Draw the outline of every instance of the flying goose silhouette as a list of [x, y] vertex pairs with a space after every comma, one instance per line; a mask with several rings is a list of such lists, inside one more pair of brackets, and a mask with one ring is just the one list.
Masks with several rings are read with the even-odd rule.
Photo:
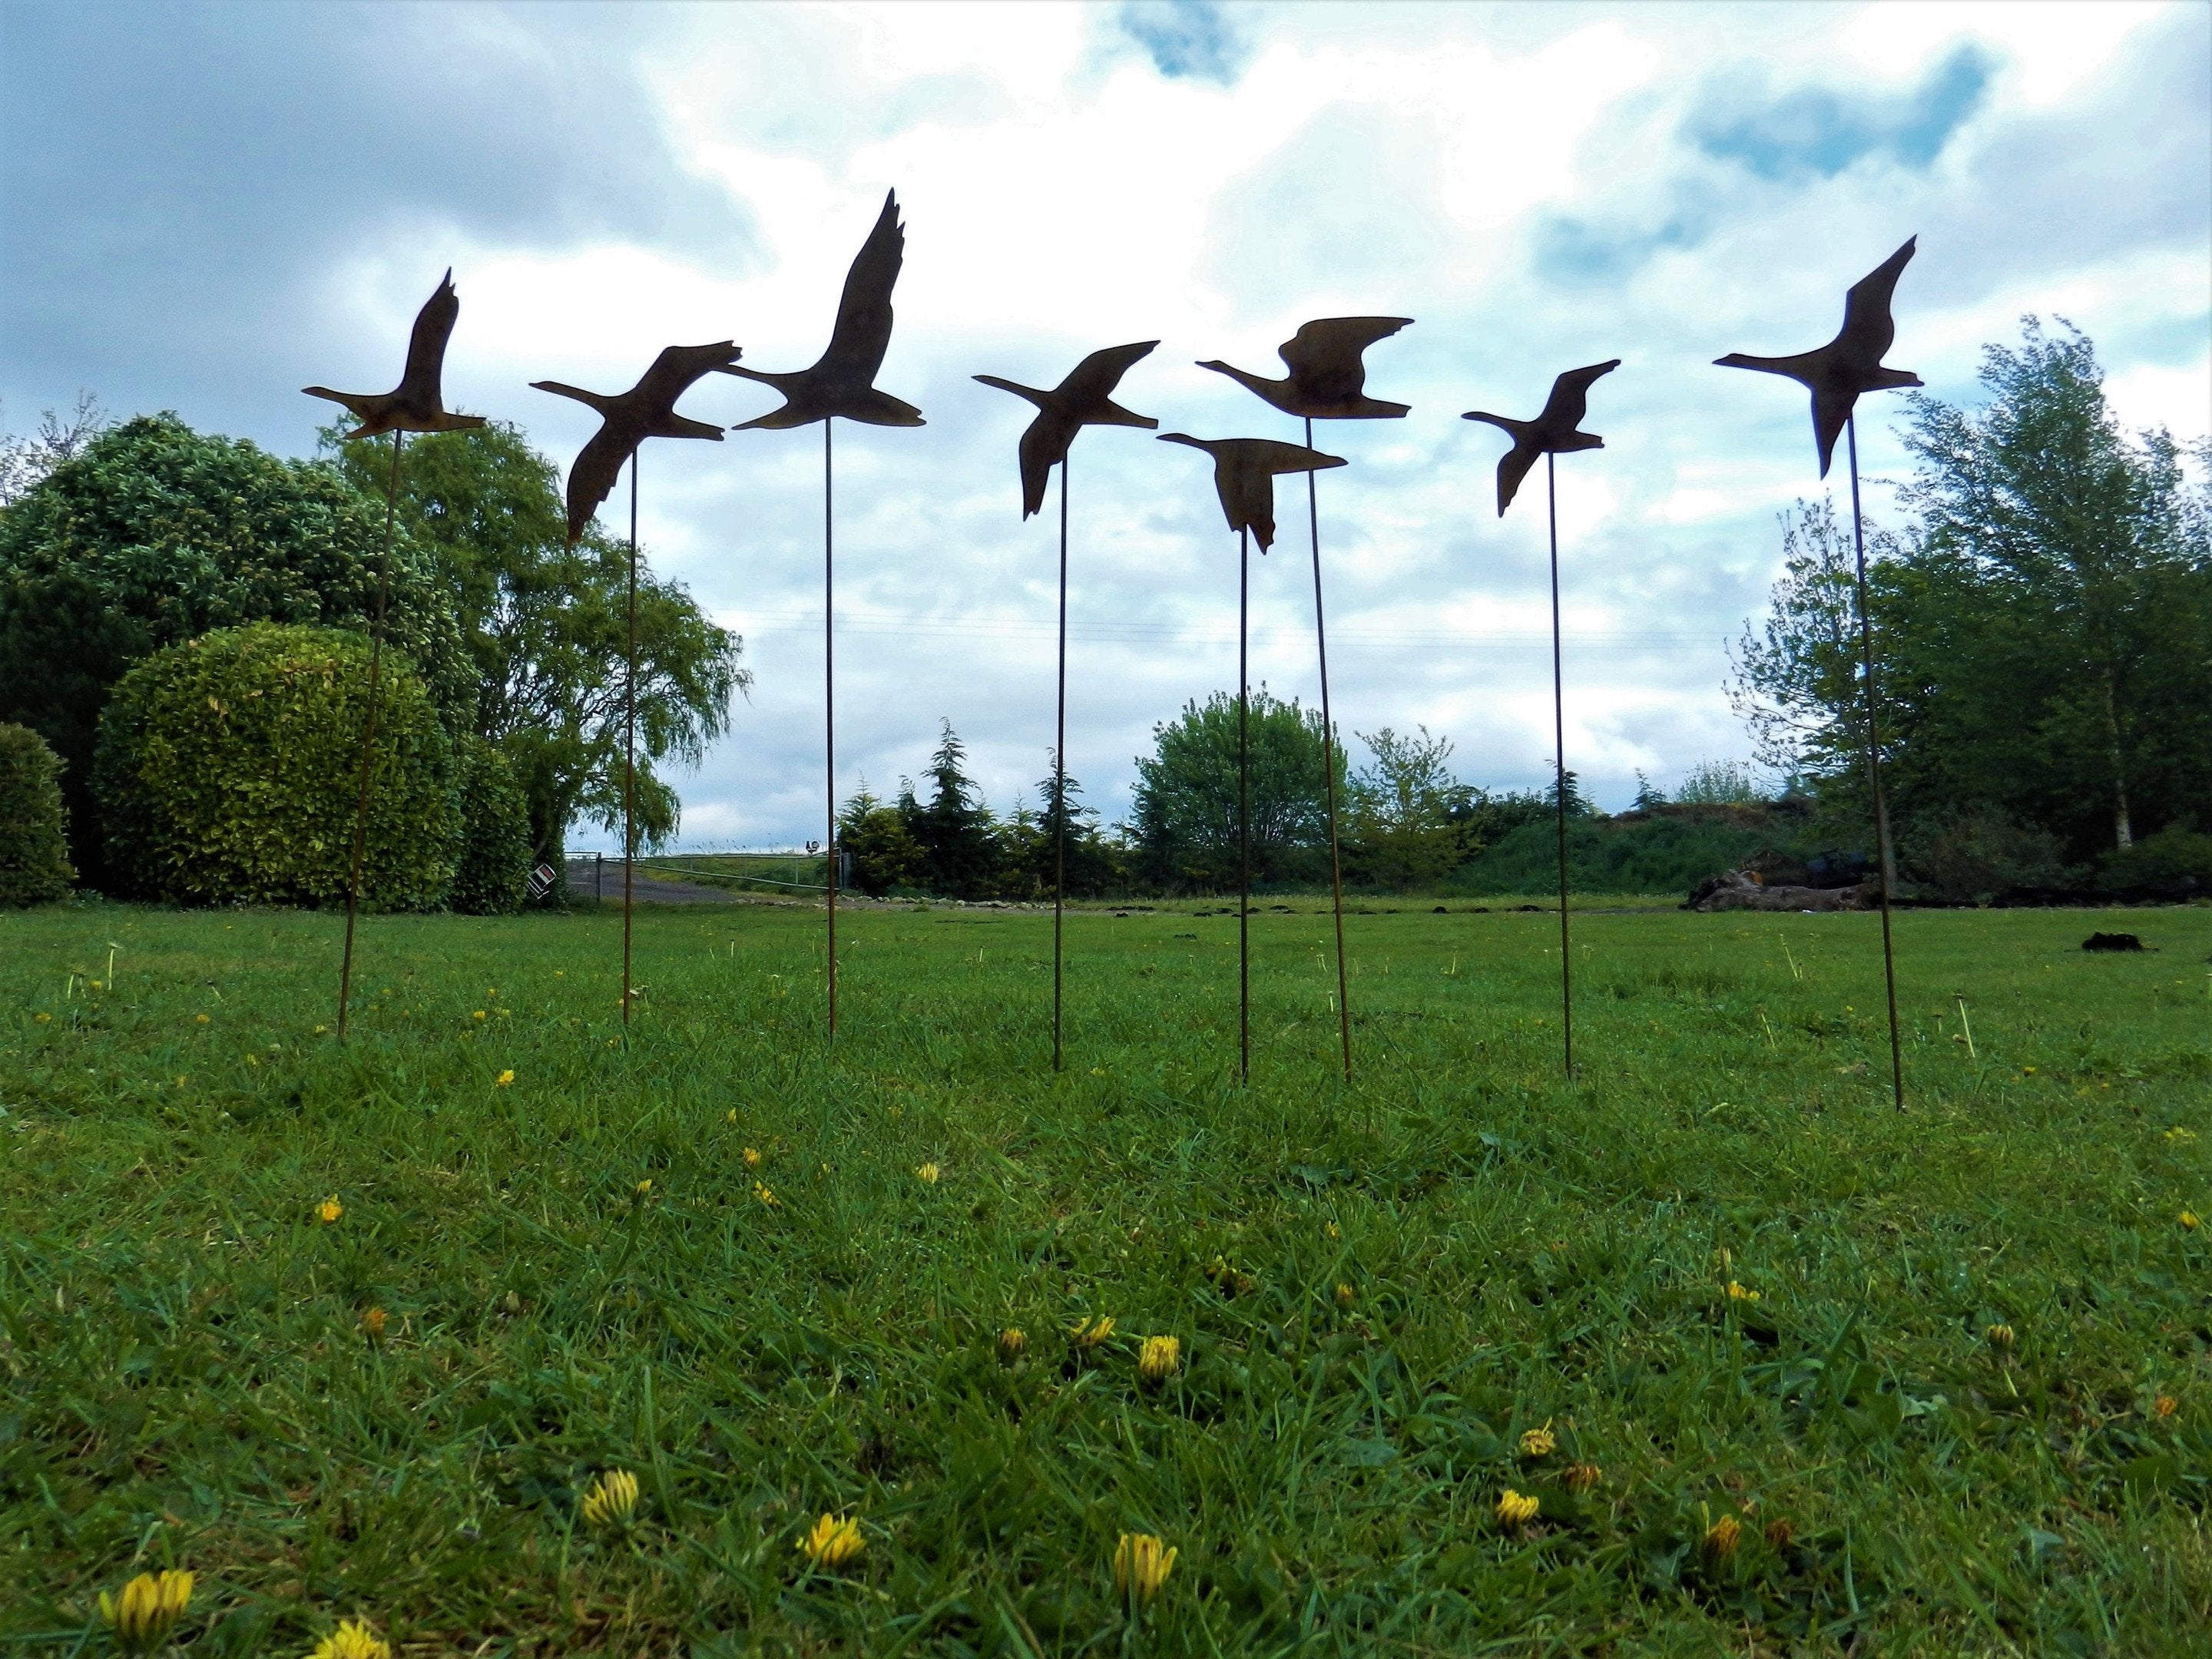
[[573, 398], [600, 412], [604, 424], [580, 453], [569, 473], [567, 493], [568, 545], [574, 546], [596, 511], [611, 492], [623, 465], [646, 438], [655, 436], [722, 441], [721, 427], [678, 416], [672, 407], [678, 398], [708, 372], [728, 369], [739, 356], [739, 349], [730, 341], [693, 346], [672, 346], [663, 349], [639, 382], [627, 392], [607, 396], [549, 380], [530, 383], [535, 388]]
[[1073, 439], [1083, 425], [1109, 424], [1157, 429], [1158, 421], [1133, 413], [1112, 401], [1111, 395], [1129, 368], [1156, 348], [1158, 340], [1104, 349], [1088, 355], [1053, 391], [1039, 391], [992, 374], [975, 374], [975, 380], [1027, 399], [1041, 411], [1021, 436], [1018, 452], [1024, 495], [1024, 520], [1042, 509], [1050, 468], [1065, 462]]
[[1278, 474], [1316, 471], [1346, 465], [1346, 459], [1296, 445], [1263, 439], [1202, 440], [1179, 433], [1164, 433], [1158, 439], [1205, 451], [1213, 458], [1216, 490], [1231, 530], [1252, 532], [1263, 553], [1271, 546], [1274, 532], [1273, 479]]
[[1229, 376], [1280, 410], [1295, 416], [1317, 419], [1369, 419], [1403, 417], [1409, 406], [1371, 398], [1364, 395], [1364, 368], [1362, 355], [1369, 345], [1395, 334], [1413, 319], [1391, 317], [1348, 317], [1309, 320], [1278, 351], [1291, 374], [1284, 380], [1271, 380], [1245, 372], [1218, 360], [1200, 362], [1197, 366]]
[[893, 325], [891, 294], [902, 264], [903, 235], [894, 191], [888, 193], [878, 222], [849, 268], [829, 346], [815, 365], [803, 371], [778, 374], [728, 366], [722, 372], [763, 382], [781, 392], [787, 402], [780, 408], [730, 429], [789, 429], [836, 416], [878, 426], [918, 427], [925, 423], [919, 410], [872, 386], [888, 348]]
[[1791, 356], [1767, 357], [1735, 352], [1717, 360], [1715, 364], [1780, 374], [1799, 380], [1811, 390], [1813, 415], [1823, 478], [1830, 469], [1833, 447], [1851, 414], [1858, 394], [1869, 391], [1921, 387], [1924, 383], [1912, 373], [1883, 367], [1880, 359], [1893, 343], [1896, 329], [1890, 306], [1897, 283], [1917, 248], [1917, 236], [1909, 238], [1894, 253], [1848, 290], [1844, 322], [1837, 337], [1820, 349]]
[[402, 380], [393, 392], [380, 394], [340, 392], [318, 385], [302, 388], [304, 393], [343, 404], [363, 424], [344, 436], [348, 440], [379, 435], [390, 431], [446, 432], [483, 427], [484, 417], [449, 413], [442, 407], [441, 362], [459, 309], [450, 267], [439, 286], [421, 308], [414, 323]]
[[1501, 460], [1498, 471], [1498, 512], [1501, 518], [1536, 459], [1546, 453], [1565, 453], [1603, 447], [1601, 437], [1577, 430], [1587, 412], [1588, 390], [1595, 381], [1619, 367], [1622, 360], [1616, 359], [1562, 373], [1557, 377], [1543, 411], [1533, 420], [1524, 421], [1479, 410], [1466, 412], [1461, 418], [1492, 424], [1505, 431], [1514, 438], [1513, 447]]

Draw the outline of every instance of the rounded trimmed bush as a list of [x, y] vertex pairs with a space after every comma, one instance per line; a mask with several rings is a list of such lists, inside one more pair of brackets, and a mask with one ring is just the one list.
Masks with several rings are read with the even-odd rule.
[[519, 914], [526, 897], [532, 847], [526, 801], [508, 758], [492, 743], [468, 734], [454, 743], [455, 793], [460, 835], [455, 872], [448, 898], [449, 908], [460, 914], [488, 915]]
[[[371, 646], [361, 635], [313, 626], [260, 623], [210, 634], [151, 655], [119, 680], [100, 723], [94, 782], [114, 883], [131, 893], [188, 903], [232, 902], [322, 903], [343, 898], [349, 877]], [[388, 646], [384, 653], [362, 877], [362, 902], [381, 909], [429, 909], [442, 902], [453, 877], [457, 830], [451, 745], [408, 657]]]
[[0, 904], [21, 906], [53, 901], [67, 896], [76, 875], [66, 858], [64, 811], [58, 781], [62, 763], [42, 736], [21, 725], [0, 723]]

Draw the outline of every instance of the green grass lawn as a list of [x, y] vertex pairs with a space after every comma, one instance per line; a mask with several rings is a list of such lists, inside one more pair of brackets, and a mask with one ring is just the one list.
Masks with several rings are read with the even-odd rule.
[[[332, 915], [76, 907], [0, 915], [0, 1644], [8, 1652], [107, 1652], [94, 1598], [149, 1566], [194, 1570], [189, 1652], [293, 1656], [357, 1615], [410, 1655], [1823, 1653], [2203, 1653], [2212, 1607], [2212, 909], [1903, 914], [1898, 920], [1912, 1110], [1892, 1111], [1875, 918], [1589, 913], [1577, 922], [1578, 1083], [1559, 1078], [1555, 922], [1464, 903], [1352, 919], [1358, 1082], [1338, 1079], [1326, 912], [1256, 915], [1254, 1081], [1236, 1086], [1235, 917], [1195, 906], [1070, 920], [1069, 1071], [1049, 1072], [1049, 916], [948, 908], [847, 914], [836, 1045], [823, 1043], [819, 912], [773, 906], [641, 912], [636, 975], [648, 991], [626, 1045], [617, 1014], [618, 915], [364, 921], [353, 1040], [330, 1036], [340, 924]], [[1121, 1534], [1156, 1533], [1179, 1553], [1157, 1601], [1133, 1615], [1111, 1581]], [[856, 1519], [866, 1548], [841, 1571], [811, 1569], [797, 1542], [824, 1511]], [[641, 1483], [631, 1529], [592, 1528], [580, 1499], [604, 1470]], [[2094, 927], [2142, 933], [2155, 954], [2085, 956]], [[1175, 1335], [1180, 1369], [1148, 1387], [1139, 1342]], [[1517, 1527], [1498, 1519], [1509, 1488], [1540, 1503]], [[1069, 1328], [1105, 1316], [1112, 1335], [1078, 1350]]]

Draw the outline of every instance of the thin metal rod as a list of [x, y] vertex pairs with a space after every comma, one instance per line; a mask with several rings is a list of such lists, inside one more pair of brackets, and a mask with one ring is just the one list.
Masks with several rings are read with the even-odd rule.
[[628, 655], [625, 689], [626, 732], [624, 785], [623, 937], [622, 1013], [625, 1028], [630, 1023], [633, 996], [632, 963], [633, 871], [636, 848], [634, 808], [636, 656], [637, 653], [636, 586], [639, 452], [642, 442], [630, 455], [630, 512], [627, 605]]
[[[1322, 714], [1324, 718], [1324, 769], [1331, 862], [1340, 1037], [1344, 1078], [1348, 1084], [1352, 1080], [1352, 1065], [1345, 940], [1338, 807], [1334, 750], [1334, 730], [1327, 663], [1322, 571], [1318, 535], [1316, 473], [1307, 472]], [[1304, 421], [1305, 447], [1310, 450], [1314, 443], [1312, 417]]]
[[823, 421], [824, 501], [824, 564], [825, 789], [827, 805], [825, 853], [825, 880], [827, 900], [827, 1023], [829, 1036], [833, 1040], [836, 1031], [837, 1002], [836, 908], [837, 890], [836, 805], [835, 790], [834, 710], [833, 457], [831, 431], [835, 417], [826, 417]]
[[365, 850], [366, 823], [380, 678], [380, 655], [387, 606], [389, 563], [393, 535], [403, 433], [393, 430], [392, 461], [387, 484], [387, 515], [380, 560], [377, 601], [372, 621], [372, 658], [357, 793], [356, 821], [347, 890], [347, 908], [337, 1030], [339, 1041], [345, 1040], [349, 1024], [350, 982], [358, 895]]
[[1054, 1069], [1063, 1069], [1062, 1015], [1062, 933], [1065, 888], [1065, 848], [1067, 811], [1065, 757], [1066, 738], [1068, 563], [1068, 458], [1063, 455], [1060, 468], [1057, 709], [1054, 759], [1055, 819], [1055, 884], [1054, 927]]
[[1239, 797], [1238, 825], [1240, 863], [1239, 940], [1240, 947], [1240, 1083], [1249, 1085], [1250, 1050], [1249, 1027], [1249, 706], [1248, 687], [1249, 531], [1240, 531], [1239, 646]]
[[1866, 703], [1867, 757], [1875, 823], [1883, 947], [1895, 1108], [1904, 1109], [1905, 1099], [1892, 927], [1891, 869], [1893, 856], [1881, 771], [1874, 635], [1868, 593], [1854, 413], [1847, 421], [1850, 458], [1857, 606], [1861, 628]]
[[1555, 456], [1547, 452], [1547, 463], [1555, 707], [1555, 817], [1558, 848], [1559, 908], [1562, 959], [1562, 1005], [1565, 1074], [1571, 1081], [1573, 1076], [1571, 975], [1568, 896], [1567, 785], [1565, 763], [1563, 682], [1556, 496]]

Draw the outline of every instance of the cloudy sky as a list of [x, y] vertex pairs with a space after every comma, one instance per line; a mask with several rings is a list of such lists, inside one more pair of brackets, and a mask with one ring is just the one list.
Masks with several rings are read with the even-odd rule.
[[[592, 417], [526, 381], [625, 386], [660, 345], [734, 337], [754, 368], [803, 368], [820, 351], [847, 264], [893, 187], [909, 224], [896, 333], [879, 383], [927, 412], [923, 429], [837, 428], [839, 792], [917, 773], [949, 718], [1000, 807], [1046, 771], [1052, 712], [1054, 528], [1021, 517], [1013, 450], [1028, 407], [969, 380], [978, 371], [1046, 386], [1097, 346], [1158, 337], [1121, 400], [1197, 434], [1296, 437], [1294, 425], [1194, 359], [1279, 373], [1273, 350], [1309, 317], [1380, 312], [1418, 320], [1370, 353], [1370, 391], [1413, 406], [1407, 420], [1324, 426], [1317, 441], [1352, 462], [1320, 482], [1335, 709], [1347, 732], [1424, 724], [1455, 739], [1462, 775], [1495, 787], [1537, 784], [1553, 750], [1541, 480], [1499, 522], [1492, 505], [1500, 434], [1456, 418], [1474, 406], [1533, 415], [1559, 369], [1618, 355], [1589, 420], [1607, 445], [1560, 468], [1569, 759], [1605, 805], [1749, 746], [1726, 708], [1724, 642], [1760, 609], [1779, 561], [1776, 514], [1819, 488], [1804, 398], [1786, 382], [1708, 368], [1723, 351], [1789, 352], [1829, 338], [1847, 285], [1915, 233], [1892, 361], [1970, 400], [1979, 348], [2032, 312], [2069, 317], [2099, 342], [2124, 419], [2196, 435], [2212, 427], [2212, 8], [2202, 4], [1250, 5], [58, 5], [0, 3], [0, 418], [19, 431], [87, 387], [116, 414], [172, 408], [197, 425], [304, 454], [325, 410], [296, 387], [388, 384], [414, 310], [449, 264], [464, 301], [447, 376], [459, 405], [518, 422], [565, 465]], [[757, 687], [684, 795], [690, 846], [774, 846], [820, 834], [820, 437], [809, 428], [647, 449], [642, 516], [649, 556], [744, 637]], [[1074, 452], [1070, 765], [1115, 817], [1155, 721], [1235, 679], [1236, 560], [1200, 456], [1126, 429], [1092, 429]], [[1282, 695], [1315, 696], [1311, 572], [1300, 506], [1285, 489], [1283, 541], [1254, 571], [1253, 674]], [[684, 407], [727, 424], [774, 405], [766, 388], [716, 378]], [[1863, 449], [1877, 479], [1903, 468], [1892, 406], [1870, 399]]]

